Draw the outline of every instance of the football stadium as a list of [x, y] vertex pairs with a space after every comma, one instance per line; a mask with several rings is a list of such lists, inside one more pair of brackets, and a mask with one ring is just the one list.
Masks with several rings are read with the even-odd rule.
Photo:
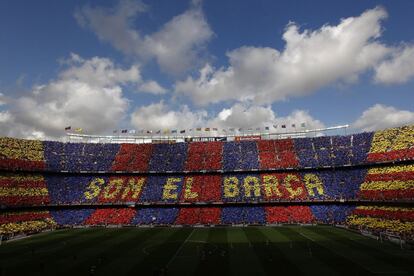
[[264, 139], [260, 136], [240, 136], [232, 141], [200, 141], [152, 143], [123, 143], [57, 142], [7, 138], [0, 138], [0, 195], [1, 209], [0, 232], [3, 242], [0, 247], [2, 275], [10, 275], [35, 273], [57, 275], [97, 274], [101, 275], [178, 274], [271, 274], [276, 270], [283, 273], [368, 275], [375, 274], [413, 274], [414, 211], [412, 204], [414, 193], [414, 125], [377, 131], [346, 135], [294, 138]]
[[401, 0], [291, 1], [257, 0], [71, 0], [0, 0], [0, 276], [151, 275], [318, 275], [414, 275], [414, 27], [414, 1]]

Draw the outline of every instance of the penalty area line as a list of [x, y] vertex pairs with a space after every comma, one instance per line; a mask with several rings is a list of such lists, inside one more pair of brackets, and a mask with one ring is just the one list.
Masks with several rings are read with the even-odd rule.
[[171, 258], [167, 264], [166, 267], [168, 268], [173, 261], [178, 255], [178, 254], [190, 238], [194, 232], [194, 227], [191, 232], [188, 236], [180, 246], [175, 253]]

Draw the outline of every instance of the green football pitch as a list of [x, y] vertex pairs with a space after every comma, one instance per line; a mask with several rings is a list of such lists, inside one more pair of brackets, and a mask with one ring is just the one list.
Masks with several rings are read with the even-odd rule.
[[384, 243], [341, 229], [325, 226], [285, 226], [281, 227], [227, 227], [205, 228], [106, 228], [69, 229], [40, 234], [24, 239], [0, 245], [0, 275], [285, 275], [289, 274], [320, 275], [369, 275], [373, 274], [390, 275], [414, 275], [414, 252], [401, 249], [394, 244]]

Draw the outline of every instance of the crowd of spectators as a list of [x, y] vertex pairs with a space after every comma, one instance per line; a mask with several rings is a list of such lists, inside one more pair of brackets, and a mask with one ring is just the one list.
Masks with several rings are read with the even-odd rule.
[[[97, 144], [46, 142], [0, 137], [0, 203], [3, 208], [24, 206], [85, 204], [81, 209], [57, 209], [49, 212], [1, 213], [0, 218], [0, 234], [14, 234], [39, 231], [62, 225], [115, 225], [226, 224], [306, 223], [347, 223], [353, 227], [404, 234], [414, 232], [414, 211], [410, 208], [383, 207], [383, 201], [410, 200], [414, 199], [414, 165], [402, 163], [368, 168], [358, 167], [344, 168], [342, 167], [374, 162], [407, 160], [414, 158], [414, 126], [410, 126], [354, 135], [272, 140], [221, 142], [199, 142], [164, 144]], [[347, 200], [361, 200], [378, 201], [380, 206], [368, 207], [337, 203]], [[113, 204], [134, 203], [143, 204], [140, 208], [97, 208], [94, 204]], [[291, 205], [262, 207], [254, 202], [288, 201]], [[97, 174], [93, 172], [112, 172], [117, 171], [152, 173], [139, 175], [117, 174]], [[266, 170], [309, 167], [313, 169], [295, 171], [271, 172]], [[89, 172], [82, 174], [64, 174], [60, 171], [79, 172]], [[205, 207], [204, 203], [215, 203], [219, 207]], [[313, 206], [297, 205], [314, 201]], [[245, 207], [231, 203], [251, 203]], [[320, 171], [319, 167], [334, 167]], [[223, 174], [209, 172], [224, 170]], [[330, 205], [323, 201], [333, 201], [337, 201]], [[188, 171], [197, 173], [191, 174], [179, 173]], [[187, 203], [196, 203], [201, 205], [184, 205]], [[33, 171], [37, 172], [18, 172], [18, 170]], [[53, 172], [41, 172], [46, 169]], [[145, 204], [154, 204], [150, 208]]]
[[307, 170], [302, 172], [246, 173], [242, 172], [221, 174], [203, 173], [188, 175], [154, 175], [116, 175], [82, 174], [15, 173], [5, 172], [0, 172], [0, 206], [22, 206], [92, 204], [124, 204], [135, 203], [139, 204], [190, 203], [223, 203], [236, 202], [240, 203], [259, 202], [293, 202], [359, 200], [379, 201], [394, 200], [412, 200], [414, 196], [414, 165], [393, 165], [368, 169], [358, 168], [319, 170]]
[[280, 140], [261, 140], [257, 142], [258, 152], [259, 150], [260, 167], [261, 169], [284, 168], [293, 168], [298, 166], [298, 161], [295, 151], [294, 146], [293, 139], [284, 139]]
[[28, 233], [33, 233], [58, 227], [85, 226], [138, 225], [252, 225], [275, 224], [346, 224], [353, 228], [369, 230], [375, 232], [386, 232], [411, 237], [414, 233], [414, 209], [406, 207], [387, 207], [382, 205], [372, 206], [362, 205], [357, 207], [347, 204], [316, 204], [310, 205], [264, 206], [223, 206], [219, 207], [201, 206], [170, 207], [114, 208], [84, 208], [80, 209], [64, 208], [48, 211], [4, 212], [0, 215], [0, 235], [7, 236]]
[[375, 132], [373, 140], [371, 144], [371, 148], [370, 153], [367, 159], [368, 162], [389, 161], [411, 160], [414, 159], [414, 125], [409, 126], [405, 126], [397, 128], [391, 128], [380, 131]]
[[89, 216], [85, 222], [86, 225], [124, 225], [129, 224], [131, 220], [134, 216], [136, 212], [134, 208], [105, 208], [103, 209], [97, 209]]
[[310, 223], [314, 222], [314, 216], [309, 206], [298, 206], [292, 205], [294, 206], [278, 206], [266, 207], [267, 223], [273, 224], [284, 223]]
[[204, 170], [209, 171], [216, 171], [222, 169], [222, 162], [223, 142], [194, 142], [188, 144], [188, 152], [185, 167], [185, 171], [200, 171]]
[[19, 174], [15, 173], [4, 172], [0, 174], [0, 206], [12, 206], [35, 205], [45, 205], [49, 203], [48, 190], [43, 175], [39, 174], [35, 174], [23, 173]]
[[83, 143], [65, 143], [50, 141], [43, 141], [44, 149], [44, 157], [46, 161], [47, 169], [53, 171], [69, 171], [73, 172], [86, 171], [110, 171], [113, 162], [121, 146], [117, 144], [105, 144]]
[[26, 170], [43, 170], [46, 165], [43, 156], [44, 149], [41, 141], [12, 138], [4, 137], [0, 137], [0, 169], [17, 170], [23, 169]]
[[27, 234], [39, 232], [43, 230], [55, 228], [57, 225], [55, 221], [54, 222], [50, 215], [48, 211], [31, 211], [29, 212], [4, 212], [0, 214], [0, 236], [12, 236], [22, 234]]
[[387, 200], [403, 200], [401, 199], [409, 200], [414, 198], [414, 165], [408, 164], [410, 165], [398, 165], [373, 168], [369, 169], [364, 181], [360, 187], [360, 189], [358, 197], [362, 199], [374, 200], [378, 200], [382, 201]]
[[330, 136], [310, 138], [302, 138], [294, 139], [295, 151], [298, 157], [300, 167], [311, 167], [315, 168], [320, 167], [332, 167], [356, 165], [364, 164], [370, 149], [371, 142], [373, 133], [361, 133], [347, 136]]
[[215, 171], [220, 170], [228, 171], [241, 170], [332, 167], [357, 165], [375, 162], [388, 161], [410, 160], [414, 159], [414, 126], [407, 126], [398, 128], [392, 128], [381, 131], [362, 133], [344, 136], [324, 136], [320, 137], [273, 140], [217, 142], [200, 142], [152, 144], [111, 144], [89, 143], [66, 143], [51, 141], [38, 141], [10, 138], [0, 138], [0, 168], [12, 170], [39, 170], [62, 171], [135, 171], [146, 172], [150, 171], [159, 172], [172, 171], [176, 172], [189, 171], [211, 170]]
[[112, 165], [111, 171], [132, 171], [147, 172], [149, 163], [153, 150], [154, 145], [151, 143], [147, 143], [145, 144], [122, 144], [117, 155], [116, 156], [114, 161]]

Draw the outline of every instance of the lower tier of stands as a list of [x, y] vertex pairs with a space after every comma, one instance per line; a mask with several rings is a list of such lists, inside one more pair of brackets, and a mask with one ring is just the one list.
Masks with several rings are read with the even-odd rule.
[[401, 206], [379, 206], [336, 204], [325, 205], [260, 206], [188, 207], [169, 207], [115, 208], [106, 208], [86, 207], [82, 209], [76, 208], [61, 208], [53, 210], [44, 209], [20, 211], [5, 211], [0, 214], [0, 235], [7, 236], [37, 232], [58, 227], [91, 226], [106, 226], [111, 225], [134, 226], [148, 225], [154, 226], [189, 225], [262, 225], [285, 224], [342, 224], [353, 228], [369, 230], [375, 232], [385, 232], [399, 235], [405, 239], [414, 240], [414, 209]]

